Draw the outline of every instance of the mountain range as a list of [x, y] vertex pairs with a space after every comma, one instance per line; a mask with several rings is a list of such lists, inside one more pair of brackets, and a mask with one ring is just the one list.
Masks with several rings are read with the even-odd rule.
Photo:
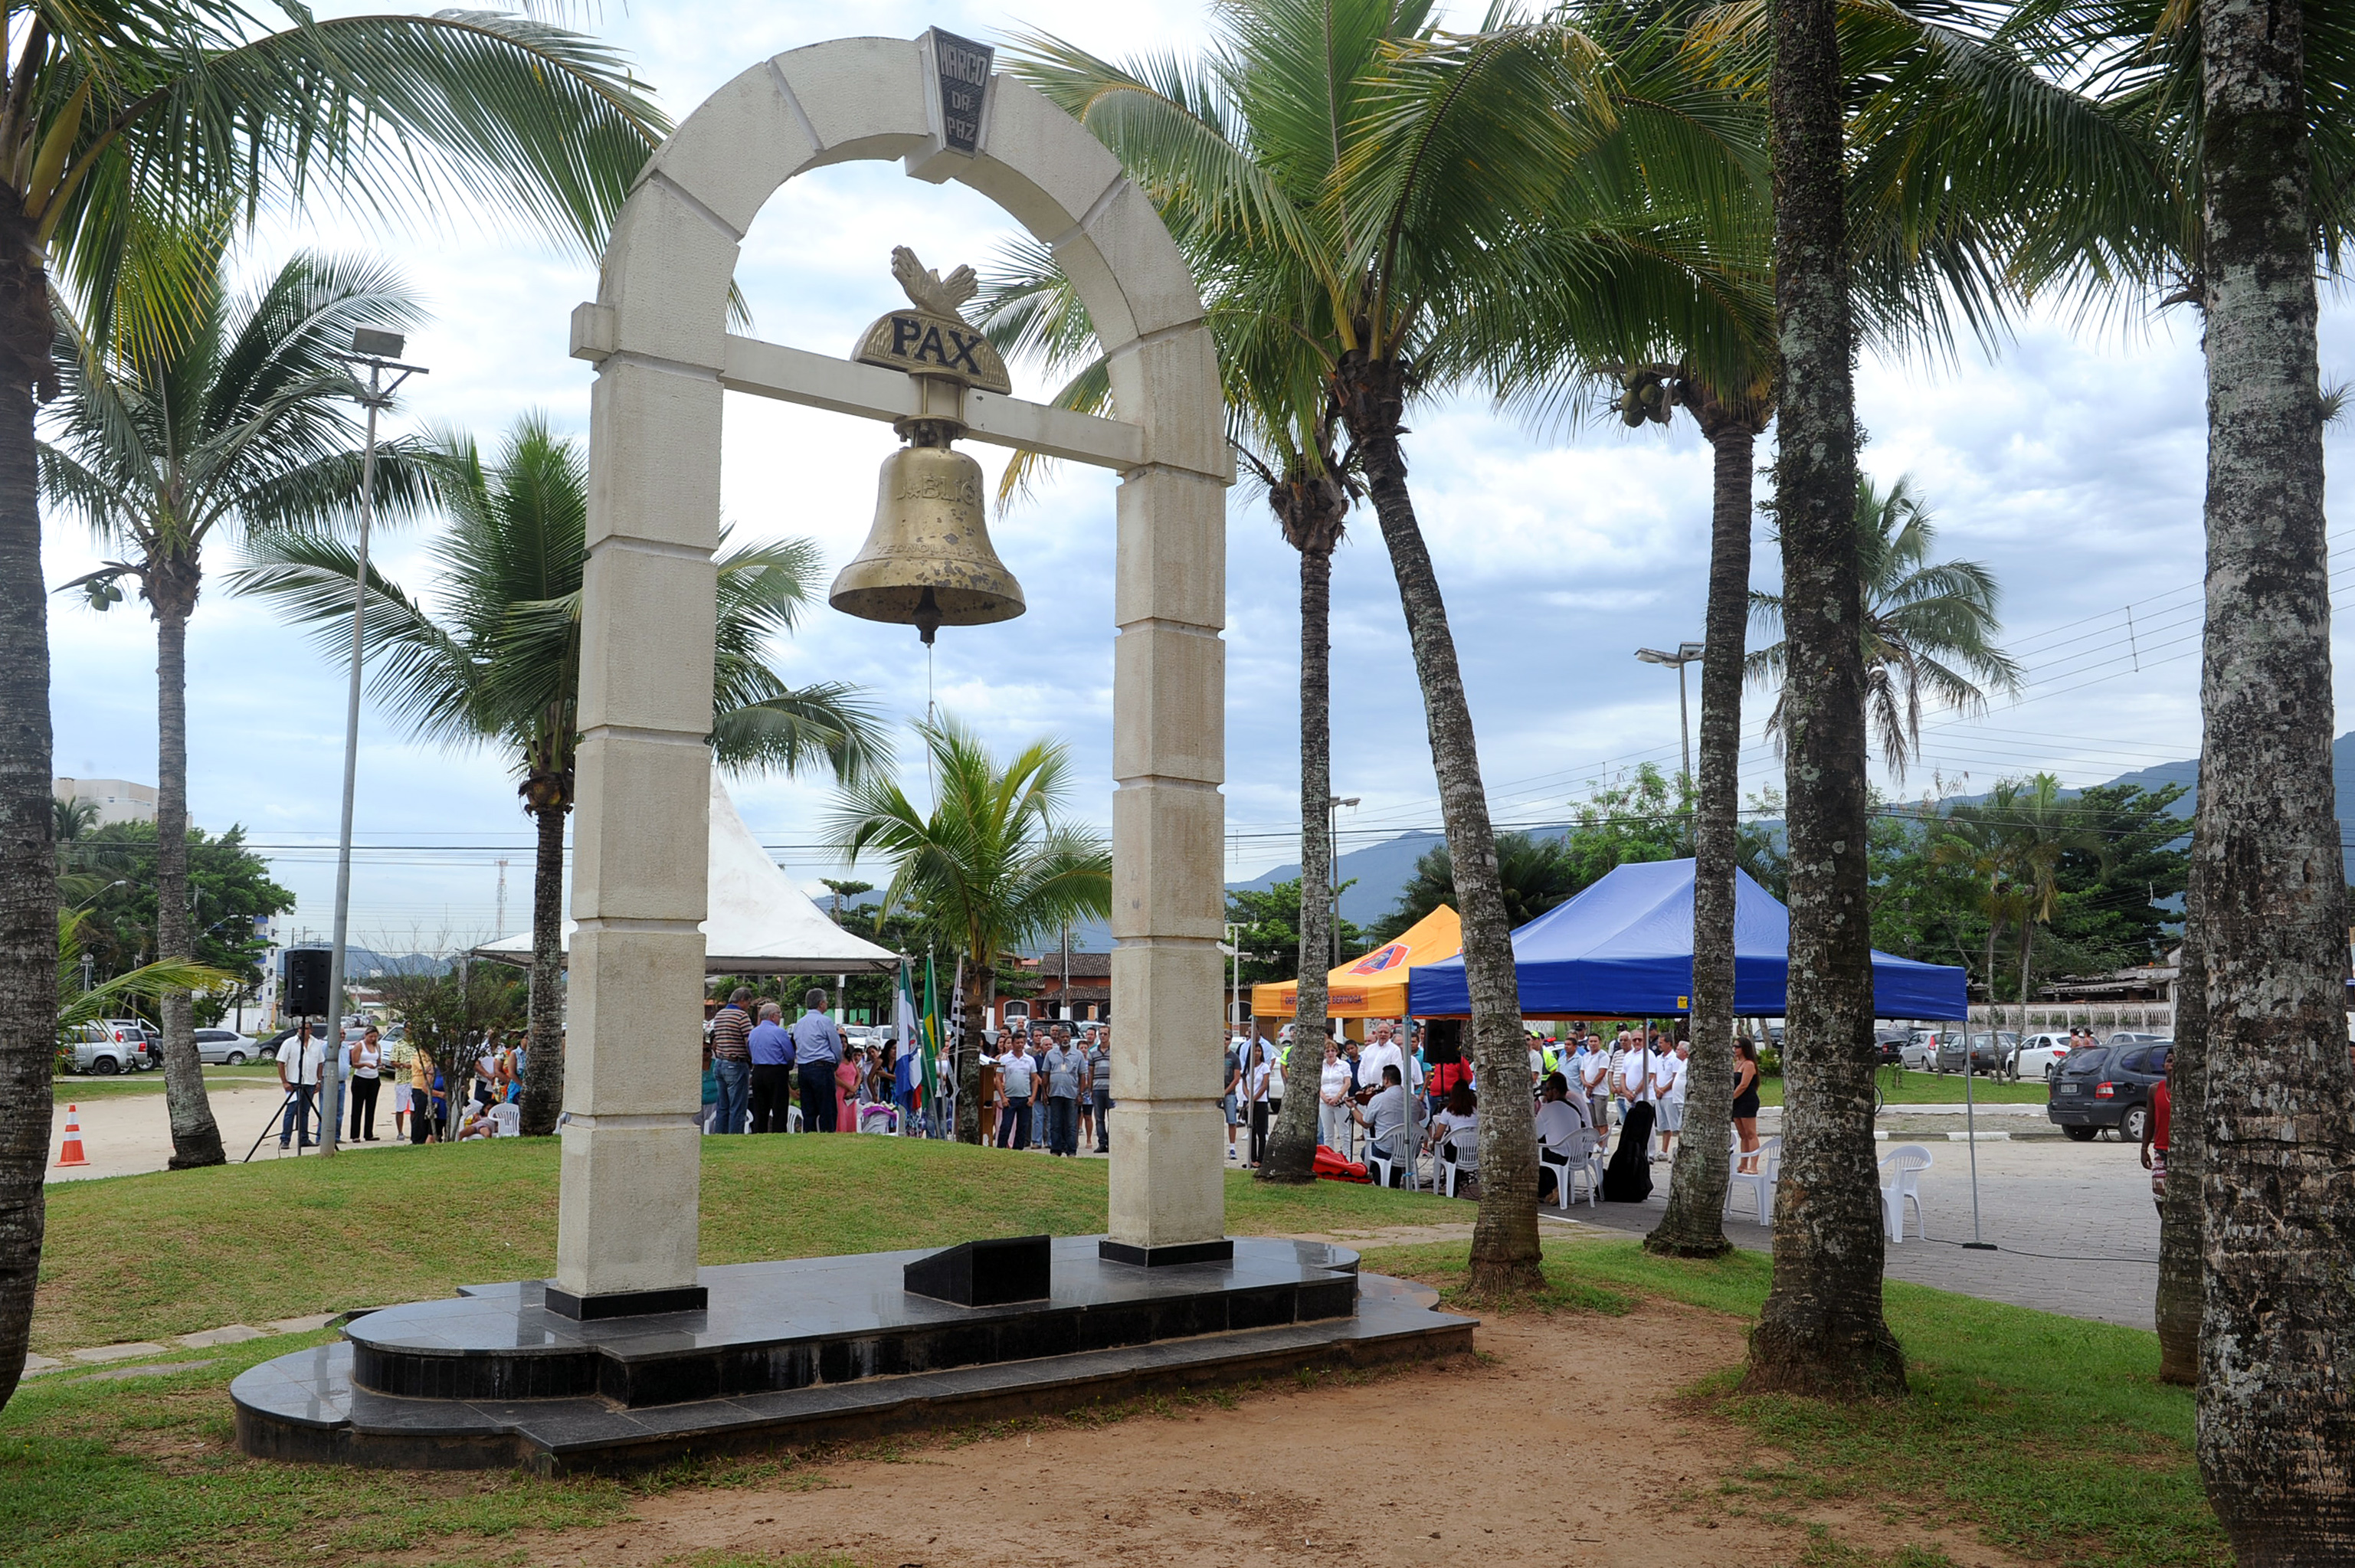
[[[1348, 886], [1340, 898], [1343, 919], [1368, 926], [1389, 914], [1412, 875], [1419, 857], [1444, 842], [1442, 835], [1425, 831], [1403, 834], [1338, 856], [1338, 875]], [[2163, 763], [2112, 778], [2106, 785], [2133, 785], [2154, 791], [2169, 784], [2182, 784], [2188, 792], [2170, 807], [2173, 814], [2188, 818], [2193, 810], [2199, 763], [2193, 759]], [[2355, 731], [2336, 739], [2332, 750], [2337, 815], [2343, 825], [2355, 822]], [[1298, 863], [1281, 865], [1252, 880], [1228, 883], [1229, 891], [1263, 891], [1300, 876]], [[1560, 837], [1571, 830], [1568, 824], [1529, 829], [1534, 837]], [[1941, 805], [1974, 804], [1986, 798], [1983, 795], [1949, 796]]]

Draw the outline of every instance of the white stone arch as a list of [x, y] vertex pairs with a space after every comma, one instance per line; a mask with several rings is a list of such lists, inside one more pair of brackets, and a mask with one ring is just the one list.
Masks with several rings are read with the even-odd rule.
[[[869, 37], [826, 41], [765, 59], [713, 93], [651, 158], [604, 251], [598, 301], [574, 313], [574, 354], [595, 361], [582, 658], [570, 1027], [556, 1306], [591, 1315], [653, 1309], [693, 1290], [697, 1261], [699, 1076], [695, 1025], [702, 995], [713, 566], [719, 520], [721, 399], [732, 359], [778, 352], [726, 334], [726, 304], [742, 236], [775, 189], [807, 169], [858, 159], [903, 158], [915, 178], [961, 181], [989, 197], [1053, 251], [1087, 304], [1110, 362], [1121, 449], [1116, 533], [1113, 972], [1115, 1092], [1111, 1237], [1144, 1262], [1215, 1255], [1223, 1236], [1219, 1096], [1223, 741], [1224, 491], [1231, 477], [1213, 347], [1190, 272], [1151, 205], [1101, 143], [1031, 89], [1003, 74], [990, 80], [976, 154], [950, 150], [938, 123], [927, 41]], [[1013, 424], [1041, 416], [1008, 400]]]

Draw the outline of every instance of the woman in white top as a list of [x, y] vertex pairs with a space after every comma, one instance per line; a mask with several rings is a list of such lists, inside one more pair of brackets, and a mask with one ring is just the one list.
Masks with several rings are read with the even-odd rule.
[[1450, 1091], [1444, 1109], [1433, 1117], [1427, 1136], [1427, 1146], [1455, 1165], [1464, 1173], [1476, 1175], [1478, 1157], [1476, 1100], [1474, 1089], [1460, 1083]]
[[1269, 1124], [1269, 1089], [1273, 1068], [1267, 1040], [1255, 1038], [1249, 1052], [1249, 1064], [1243, 1072], [1244, 1088], [1250, 1109], [1250, 1167], [1255, 1168], [1264, 1160]]
[[346, 1049], [346, 1056], [350, 1072], [351, 1104], [349, 1141], [379, 1141], [374, 1131], [374, 1116], [378, 1095], [383, 1056], [378, 1029], [370, 1028]]
[[1349, 1149], [1351, 1072], [1348, 1063], [1340, 1058], [1337, 1043], [1328, 1036], [1326, 1040], [1319, 1088], [1319, 1143], [1346, 1157]]

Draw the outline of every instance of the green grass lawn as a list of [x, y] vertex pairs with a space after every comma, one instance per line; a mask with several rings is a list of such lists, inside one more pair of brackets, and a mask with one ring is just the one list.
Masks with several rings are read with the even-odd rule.
[[[162, 1093], [165, 1079], [160, 1070], [126, 1075], [61, 1078], [53, 1081], [53, 1100], [55, 1104], [85, 1103], [97, 1099]], [[262, 1062], [237, 1066], [209, 1065], [204, 1068], [204, 1080], [209, 1088], [232, 1088], [276, 1083], [275, 1063]]]
[[[554, 1140], [516, 1139], [376, 1150], [364, 1158], [281, 1160], [53, 1185], [34, 1331], [35, 1349], [43, 1352], [450, 1295], [458, 1285], [546, 1276], [554, 1267], [559, 1148]], [[702, 1143], [701, 1259], [709, 1264], [945, 1244], [979, 1236], [1102, 1232], [1106, 1226], [1105, 1162], [1008, 1154], [894, 1137], [709, 1137]], [[1229, 1228], [1241, 1235], [1469, 1220], [1470, 1206], [1423, 1195], [1326, 1182], [1308, 1187], [1266, 1187], [1232, 1169], [1227, 1175]]]
[[[1942, 1074], [1907, 1070], [1899, 1081], [1889, 1069], [1881, 1069], [1875, 1079], [1885, 1102], [1891, 1104], [1965, 1104], [1965, 1082], [1960, 1074]], [[2050, 1094], [2042, 1080], [2012, 1083], [1975, 1076], [1971, 1082], [1971, 1096], [1977, 1103], [2047, 1104]], [[1783, 1104], [1784, 1082], [1779, 1076], [1763, 1080], [1760, 1088], [1761, 1105], [1776, 1106]]]
[[[2219, 1568], [2232, 1559], [2202, 1493], [2194, 1458], [2192, 1392], [2158, 1383], [2155, 1335], [1888, 1281], [1886, 1316], [1906, 1350], [1911, 1390], [1903, 1400], [1844, 1408], [1782, 1396], [1742, 1397], [1735, 1368], [1703, 1376], [1689, 1395], [1695, 1407], [1734, 1422], [1787, 1459], [1752, 1467], [1693, 1505], [1729, 1519], [1785, 1515], [1792, 1504], [1833, 1499], [1930, 1523], [1974, 1528], [1987, 1543], [2029, 1559], [2108, 1568]], [[1666, 1297], [1753, 1319], [1769, 1285], [1769, 1259], [1742, 1251], [1706, 1264], [1652, 1257], [1633, 1241], [1548, 1240], [1546, 1292], [1524, 1305], [1536, 1310], [1628, 1312], [1646, 1297]], [[1369, 1249], [1368, 1267], [1426, 1279], [1459, 1301], [1467, 1250], [1460, 1244]]]
[[[1820, 1500], [1894, 1510], [1905, 1521], [1955, 1524], [2029, 1560], [2126, 1568], [2210, 1568], [2227, 1560], [2191, 1466], [2190, 1394], [2156, 1384], [2154, 1336], [1891, 1283], [1888, 1308], [1914, 1376], [1907, 1399], [1850, 1411], [1735, 1394], [1730, 1373], [1695, 1365], [1691, 1407], [1736, 1423], [1774, 1455], [1683, 1505], [1725, 1519], [1785, 1519]], [[634, 1479], [398, 1473], [265, 1464], [235, 1454], [225, 1387], [246, 1366], [332, 1337], [325, 1334], [170, 1355], [210, 1365], [161, 1377], [101, 1381], [71, 1371], [28, 1381], [0, 1417], [0, 1566], [113, 1568], [160, 1563], [247, 1568], [331, 1562], [504, 1561], [517, 1531], [581, 1528], [624, 1518], [639, 1497], [679, 1487], [815, 1484], [819, 1456], [694, 1461]], [[556, 1150], [550, 1142], [522, 1140], [69, 1184], [53, 1189], [36, 1343], [48, 1349], [436, 1296], [462, 1282], [534, 1276], [552, 1266]], [[1106, 1167], [907, 1140], [797, 1137], [714, 1139], [704, 1144], [703, 1256], [708, 1263], [923, 1245], [983, 1235], [1102, 1229]], [[1665, 1297], [1748, 1318], [1764, 1297], [1766, 1262], [1745, 1253], [1709, 1264], [1651, 1259], [1631, 1242], [1551, 1240], [1542, 1296], [1479, 1309], [1550, 1312], [1572, 1333], [1581, 1318]], [[1333, 1183], [1271, 1189], [1228, 1173], [1229, 1228], [1238, 1233], [1341, 1231], [1469, 1219], [1469, 1205]], [[1378, 1250], [1370, 1265], [1457, 1286], [1466, 1251], [1463, 1243]]]

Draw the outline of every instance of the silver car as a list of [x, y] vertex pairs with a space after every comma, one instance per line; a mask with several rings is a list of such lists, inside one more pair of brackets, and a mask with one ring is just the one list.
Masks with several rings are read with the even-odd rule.
[[195, 1038], [200, 1061], [203, 1064], [238, 1066], [260, 1055], [259, 1044], [251, 1038], [234, 1030], [215, 1028], [196, 1029]]
[[134, 1025], [121, 1028], [114, 1019], [80, 1025], [71, 1032], [72, 1071], [108, 1077], [156, 1065], [144, 1031]]

